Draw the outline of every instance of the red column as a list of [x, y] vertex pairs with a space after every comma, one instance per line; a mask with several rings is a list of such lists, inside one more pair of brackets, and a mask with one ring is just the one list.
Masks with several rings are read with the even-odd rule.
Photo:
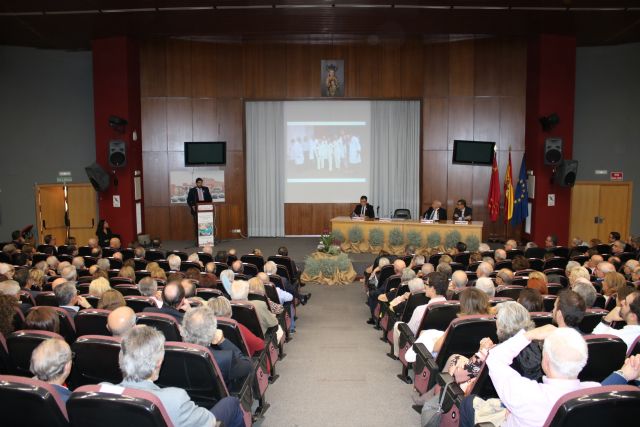
[[[528, 48], [527, 96], [526, 121], [526, 138], [525, 145], [527, 166], [535, 174], [535, 197], [533, 202], [530, 239], [542, 246], [547, 235], [554, 234], [558, 236], [560, 245], [567, 245], [569, 238], [570, 204], [571, 191], [569, 187], [562, 187], [552, 183], [553, 167], [544, 165], [544, 151], [545, 139], [549, 137], [559, 137], [563, 139], [563, 159], [572, 159], [575, 87], [576, 42], [574, 37], [547, 35], [540, 35], [530, 42]], [[543, 132], [538, 118], [555, 113], [561, 118], [559, 124], [549, 132]], [[555, 206], [548, 206], [548, 194], [555, 194]]]
[[[125, 36], [94, 40], [92, 44], [93, 62], [94, 107], [96, 146], [96, 160], [111, 176], [111, 184], [108, 190], [99, 194], [99, 217], [108, 221], [113, 232], [121, 235], [124, 246], [136, 239], [136, 209], [134, 195], [134, 171], [142, 171], [141, 140], [139, 51], [136, 43]], [[126, 142], [126, 166], [119, 168], [109, 167], [108, 156], [109, 140], [118, 139]], [[123, 134], [109, 126], [109, 118], [113, 115], [128, 120]], [[114, 207], [113, 195], [120, 197], [120, 207]], [[137, 134], [137, 141], [133, 140], [134, 130]]]

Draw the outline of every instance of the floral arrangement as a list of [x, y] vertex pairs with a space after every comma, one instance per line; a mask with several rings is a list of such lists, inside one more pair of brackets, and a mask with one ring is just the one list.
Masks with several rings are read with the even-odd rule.
[[320, 252], [327, 253], [332, 255], [336, 255], [341, 252], [339, 246], [336, 245], [335, 240], [334, 234], [330, 233], [326, 228], [320, 236], [320, 240], [316, 249]]

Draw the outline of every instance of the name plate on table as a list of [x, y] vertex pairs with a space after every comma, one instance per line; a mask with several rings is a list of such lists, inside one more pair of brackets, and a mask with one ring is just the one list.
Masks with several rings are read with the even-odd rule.
[[424, 224], [434, 224], [435, 222], [434, 220], [422, 219], [420, 222]]
[[469, 223], [469, 221], [461, 220], [457, 220], [453, 223], [456, 225], [468, 225]]
[[352, 220], [355, 221], [363, 221], [366, 219], [363, 217], [355, 216], [357, 217], [352, 217]]

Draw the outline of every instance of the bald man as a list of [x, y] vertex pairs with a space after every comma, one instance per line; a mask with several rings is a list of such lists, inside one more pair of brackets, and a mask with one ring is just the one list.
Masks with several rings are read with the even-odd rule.
[[185, 293], [184, 288], [180, 285], [179, 281], [170, 281], [164, 288], [162, 292], [163, 305], [161, 308], [153, 307], [148, 307], [143, 310], [145, 312], [152, 312], [168, 314], [172, 316], [180, 323], [181, 323], [184, 317], [184, 313], [191, 308], [190, 304], [185, 299]]
[[110, 312], [107, 322], [107, 327], [114, 337], [118, 337], [123, 335], [136, 324], [136, 316], [134, 310], [127, 306], [122, 306]]
[[452, 275], [449, 285], [447, 293], [446, 292], [447, 299], [451, 299], [455, 294], [463, 290], [466, 286], [468, 282], [468, 277], [466, 273], [462, 270], [456, 270]]
[[442, 203], [438, 200], [434, 200], [430, 208], [425, 211], [422, 217], [427, 220], [432, 220], [436, 221], [443, 220], [447, 220], [447, 214], [446, 209], [442, 208]]

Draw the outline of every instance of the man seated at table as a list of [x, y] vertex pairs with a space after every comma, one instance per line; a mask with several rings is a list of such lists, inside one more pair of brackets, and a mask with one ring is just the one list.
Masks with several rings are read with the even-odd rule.
[[454, 209], [453, 218], [456, 221], [471, 221], [472, 217], [472, 208], [468, 207], [464, 199], [459, 199], [456, 204], [456, 208]]
[[438, 200], [434, 200], [430, 208], [425, 211], [422, 216], [423, 219], [436, 221], [443, 220], [447, 220], [447, 214], [446, 209], [442, 208], [442, 203]]
[[356, 205], [352, 213], [351, 217], [373, 218], [375, 217], [374, 210], [372, 205], [368, 204], [367, 196], [362, 195], [360, 199], [360, 204]]

